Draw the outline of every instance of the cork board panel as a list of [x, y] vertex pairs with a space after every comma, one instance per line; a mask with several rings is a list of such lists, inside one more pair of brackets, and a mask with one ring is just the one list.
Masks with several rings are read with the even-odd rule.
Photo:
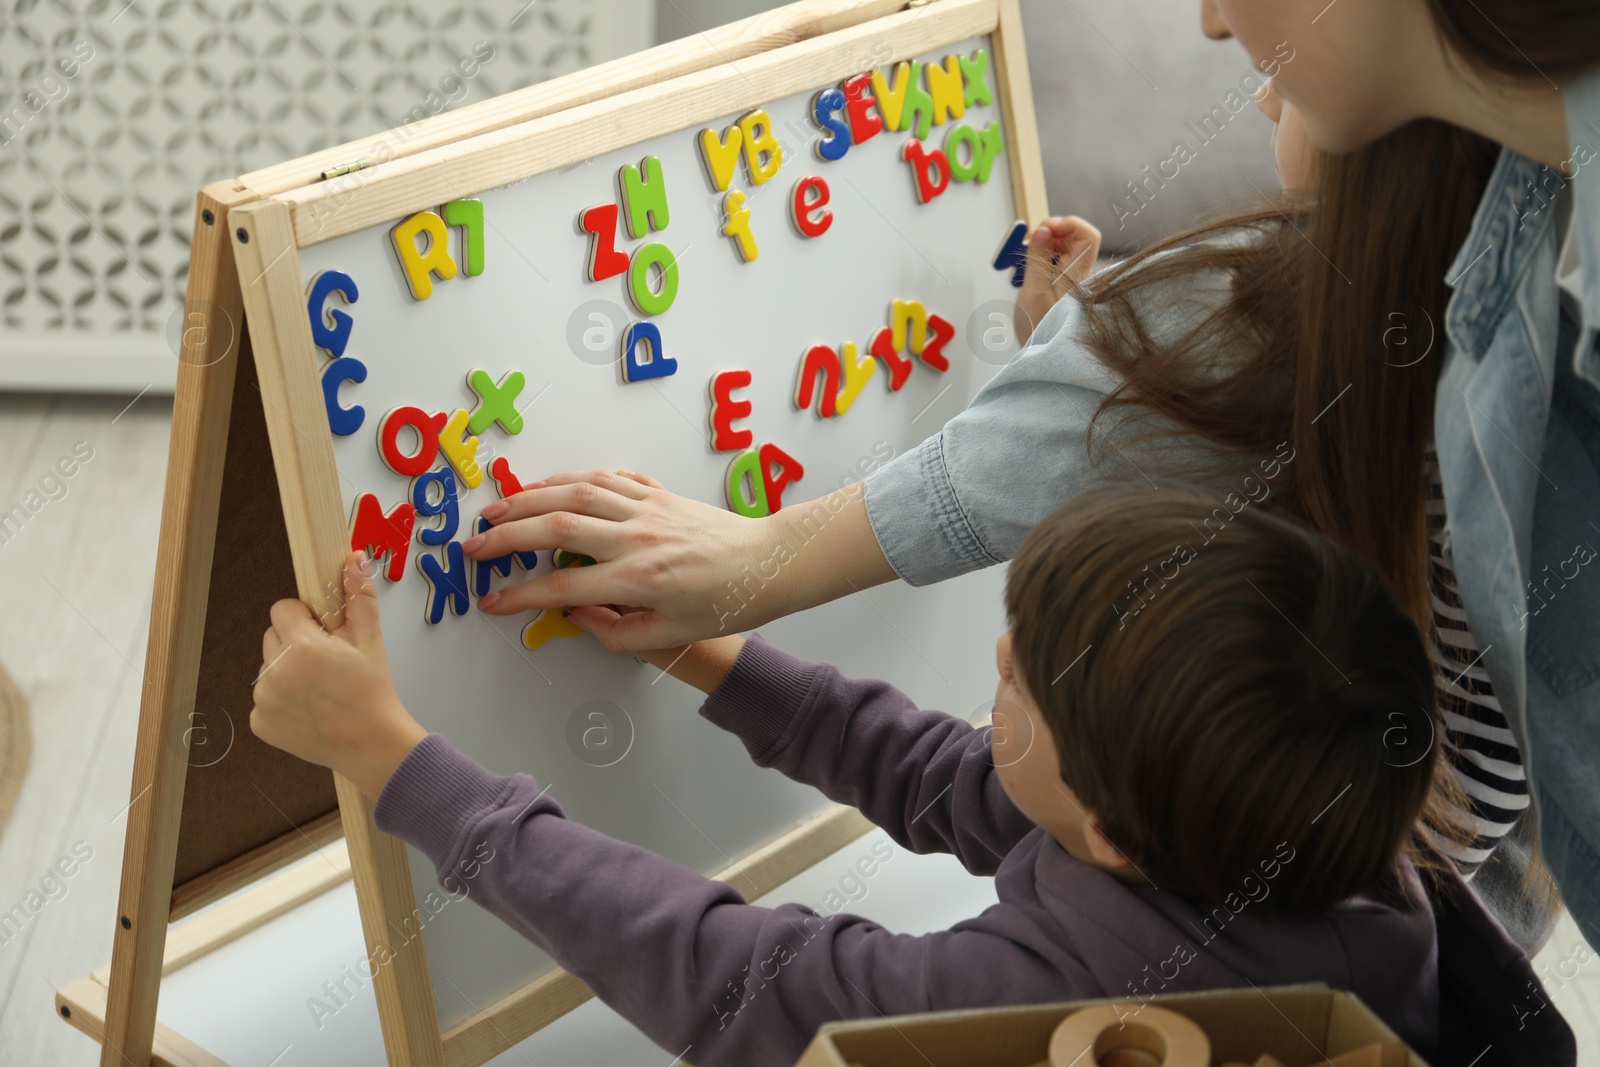
[[190, 752], [174, 875], [175, 887], [272, 842], [338, 808], [332, 773], [257, 740], [249, 726], [253, 683], [261, 666], [261, 639], [274, 601], [298, 595], [248, 331], [242, 329], [239, 362], [234, 387], [194, 715], [190, 723]]

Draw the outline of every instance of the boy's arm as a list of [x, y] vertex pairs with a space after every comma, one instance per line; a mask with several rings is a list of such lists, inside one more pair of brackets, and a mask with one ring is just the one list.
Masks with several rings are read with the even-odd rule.
[[[897, 842], [917, 852], [950, 852], [973, 874], [992, 875], [1004, 857], [1034, 827], [1005, 794], [991, 757], [987, 731], [941, 712], [919, 710], [906, 695], [881, 680], [849, 680], [832, 667], [802, 662], [755, 636], [699, 642], [684, 649], [669, 673], [711, 694], [700, 710], [703, 717], [740, 737], [754, 761], [814, 787], [832, 799], [855, 806]], [[663, 667], [679, 650], [649, 655]]]
[[1081, 967], [1067, 970], [985, 928], [982, 919], [924, 937], [891, 934], [868, 920], [789, 903], [773, 909], [747, 905], [735, 886], [709, 880], [668, 860], [565, 819], [556, 800], [526, 775], [495, 776], [432, 733], [403, 760], [378, 796], [376, 825], [422, 849], [434, 863], [442, 885], [458, 899], [470, 896], [592, 987], [600, 998], [670, 1052], [699, 1065], [793, 1063], [821, 1023], [832, 1020], [1046, 999], [1064, 986], [1073, 996], [1102, 993]]

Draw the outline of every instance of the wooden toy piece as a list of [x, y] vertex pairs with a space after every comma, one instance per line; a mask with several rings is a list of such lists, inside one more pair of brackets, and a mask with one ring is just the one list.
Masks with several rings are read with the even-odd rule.
[[891, 327], [882, 325], [874, 334], [868, 348], [869, 354], [884, 362], [889, 374], [888, 384], [891, 392], [897, 392], [904, 384], [911, 372], [913, 364], [910, 359], [900, 356], [893, 344]]
[[758, 259], [759, 249], [750, 228], [751, 211], [746, 205], [746, 195], [742, 190], [732, 189], [725, 194], [723, 207], [726, 220], [721, 231], [725, 236], [733, 237], [741, 259], [746, 263]]
[[[624, 381], [630, 383], [647, 379], [669, 376], [677, 371], [677, 361], [665, 355], [659, 328], [650, 321], [636, 321], [628, 325], [622, 336], [623, 356], [621, 368]], [[640, 355], [640, 345], [645, 345], [649, 360], [641, 360]]]
[[[433, 211], [420, 211], [393, 227], [391, 234], [392, 245], [396, 252], [413, 298], [419, 301], [428, 299], [432, 293], [432, 276], [437, 274], [442, 281], [454, 278], [457, 272], [457, 265], [448, 250], [448, 232], [444, 220]], [[426, 247], [419, 246], [419, 238], [426, 238]]]
[[830, 346], [819, 344], [810, 347], [803, 356], [796, 387], [795, 402], [797, 410], [804, 410], [811, 406], [816, 392], [815, 384], [818, 373], [822, 374], [823, 382], [816, 410], [819, 417], [830, 418], [835, 414], [841, 374], [841, 368], [838, 354]]
[[[633, 254], [630, 275], [629, 293], [633, 304], [641, 314], [648, 316], [660, 315], [670, 308], [676, 297], [678, 286], [678, 270], [675, 256], [665, 244], [649, 243], [638, 248]], [[652, 266], [659, 269], [661, 279], [659, 292], [651, 289], [650, 276]]]
[[977, 172], [974, 179], [980, 184], [986, 183], [989, 179], [994, 160], [1003, 150], [1004, 146], [1001, 127], [998, 121], [992, 121], [980, 132], [980, 152], [977, 158]]
[[788, 485], [803, 478], [805, 469], [796, 459], [774, 444], [763, 442], [758, 451], [766, 500], [771, 513], [782, 509], [782, 493]]
[[830, 202], [831, 193], [825, 180], [819, 175], [807, 175], [797, 181], [791, 195], [789, 208], [791, 221], [803, 237], [816, 237], [827, 231], [833, 220], [833, 213], [824, 207]]
[[330, 429], [335, 436], [348, 436], [354, 434], [363, 425], [365, 412], [363, 406], [355, 405], [345, 409], [339, 405], [338, 395], [339, 387], [346, 381], [358, 383], [366, 381], [367, 369], [362, 362], [352, 357], [342, 356], [331, 361], [322, 371], [321, 382]]
[[992, 94], [985, 80], [990, 56], [984, 48], [977, 48], [970, 57], [958, 57], [959, 64], [964, 84], [964, 107], [984, 106], [992, 103]]
[[730, 370], [715, 373], [711, 378], [709, 419], [712, 431], [712, 448], [717, 451], [730, 451], [748, 448], [753, 442], [753, 432], [747, 428], [734, 430], [732, 422], [750, 417], [754, 405], [748, 400], [733, 400], [732, 390], [750, 387], [753, 377], [749, 370]]
[[996, 270], [1012, 270], [1011, 285], [1019, 289], [1023, 285], [1027, 257], [1029, 226], [1025, 220], [1017, 220], [1013, 224], [995, 256], [992, 266]]
[[449, 418], [439, 436], [439, 449], [461, 480], [469, 489], [477, 487], [483, 480], [483, 471], [475, 458], [480, 443], [478, 438], [468, 433], [469, 413], [464, 409], [457, 409]]
[[934, 125], [941, 125], [951, 118], [959, 119], [964, 116], [966, 105], [960, 57], [954, 53], [946, 56], [942, 64], [930, 63], [925, 66], [927, 86], [931, 101], [931, 119]]
[[909, 336], [910, 350], [915, 354], [920, 354], [925, 346], [927, 330], [927, 315], [924, 305], [919, 301], [906, 301], [897, 299], [892, 302], [890, 317], [893, 349], [898, 352], [906, 350]]
[[926, 204], [944, 193], [950, 184], [952, 173], [944, 151], [937, 148], [927, 149], [919, 139], [911, 138], [902, 145], [901, 158], [910, 165], [914, 179], [914, 185], [919, 203]]
[[360, 297], [354, 280], [345, 271], [325, 270], [317, 273], [308, 285], [307, 306], [314, 343], [335, 358], [342, 356], [347, 345], [354, 325], [352, 317], [344, 311], [327, 307], [328, 298], [335, 292], [339, 293], [347, 304], [354, 304]]
[[451, 201], [444, 206], [443, 218], [448, 225], [461, 227], [464, 231], [465, 272], [466, 276], [478, 276], [484, 273], [484, 211], [481, 199], [473, 198], [463, 198]]
[[885, 76], [881, 68], [874, 70], [871, 75], [871, 90], [885, 130], [894, 131], [901, 130], [903, 113], [911, 78], [910, 65], [904, 61], [895, 64], [892, 84]]
[[[538, 557], [537, 551], [519, 552], [514, 551], [505, 555], [489, 559], [470, 560], [473, 573], [473, 585], [474, 595], [481, 599], [489, 591], [493, 574], [497, 572], [504, 577], [510, 577], [514, 563], [525, 571], [532, 571], [537, 567]], [[491, 529], [494, 524], [480, 515], [473, 523], [474, 534], [482, 534]]]
[[1329, 1058], [1324, 1065], [1319, 1063], [1318, 1067], [1404, 1067], [1408, 1060], [1406, 1049], [1401, 1043], [1393, 1041], [1381, 1041], [1357, 1048]]
[[594, 557], [584, 554], [572, 553], [567, 550], [558, 548], [554, 551], [552, 561], [554, 566], [558, 569], [565, 569], [571, 566], [592, 566], [597, 562]]
[[1210, 1067], [1211, 1057], [1210, 1043], [1201, 1027], [1187, 1016], [1146, 1003], [1109, 1003], [1081, 1009], [1067, 1016], [1054, 1030], [1049, 1045], [1049, 1063], [1054, 1067], [1066, 1067], [1088, 1063], [1106, 1065], [1121, 1063], [1153, 1067]]
[[928, 327], [933, 335], [918, 354], [919, 358], [929, 367], [941, 373], [947, 370], [949, 366], [948, 359], [943, 353], [944, 346], [955, 336], [955, 326], [936, 314], [930, 314], [927, 320]]
[[669, 225], [670, 217], [661, 160], [656, 156], [646, 156], [638, 167], [628, 164], [623, 166], [619, 172], [621, 200], [626, 212], [627, 229], [632, 238], [640, 239], [653, 230], [663, 230]]
[[551, 640], [583, 636], [584, 631], [571, 622], [559, 608], [548, 608], [541, 611], [533, 621], [525, 625], [521, 633], [521, 641], [524, 647], [530, 650], [537, 650]]
[[415, 509], [411, 503], [402, 501], [385, 516], [376, 494], [365, 492], [357, 497], [353, 510], [350, 541], [351, 551], [367, 551], [375, 574], [380, 560], [387, 556], [386, 578], [392, 582], [399, 581], [402, 576], [415, 521]]
[[490, 474], [495, 483], [498, 494], [503, 499], [524, 491], [524, 486], [520, 479], [512, 473], [508, 459], [502, 455], [492, 461], [490, 468]]
[[977, 177], [981, 157], [984, 151], [982, 135], [970, 125], [963, 123], [952, 126], [946, 135], [943, 149], [952, 179], [959, 182], [969, 181]]
[[869, 354], [858, 358], [856, 345], [847, 340], [840, 348], [840, 361], [843, 372], [843, 382], [835, 402], [835, 415], [844, 415], [876, 371], [877, 361]]
[[592, 235], [585, 271], [586, 278], [590, 281], [599, 281], [621, 274], [627, 270], [629, 263], [629, 256], [616, 248], [615, 241], [619, 210], [618, 204], [609, 203], [594, 206], [579, 212], [578, 223], [580, 230]]
[[470, 598], [466, 563], [460, 542], [452, 541], [445, 545], [445, 562], [443, 566], [431, 552], [419, 552], [417, 558], [418, 568], [428, 582], [428, 592], [425, 608], [425, 619], [431, 625], [436, 625], [443, 620], [447, 605], [452, 614], [459, 617], [467, 613], [470, 607]]
[[475, 435], [483, 433], [490, 425], [498, 423], [503, 431], [510, 435], [519, 434], [524, 427], [524, 420], [514, 403], [526, 384], [522, 371], [510, 370], [497, 382], [484, 369], [473, 369], [467, 376], [468, 386], [479, 399], [467, 422], [467, 431]]
[[846, 109], [846, 100], [843, 92], [836, 88], [828, 88], [817, 93], [812, 97], [810, 114], [817, 124], [826, 134], [815, 141], [815, 152], [821, 160], [830, 162], [843, 158], [852, 144], [850, 128], [846, 120], [835, 113]]
[[758, 518], [771, 513], [767, 496], [759, 451], [753, 450], [741, 453], [733, 459], [729, 466], [725, 482], [725, 494], [728, 506], [734, 513], [746, 517]]
[[846, 103], [846, 112], [850, 126], [852, 144], [858, 145], [879, 133], [883, 127], [882, 119], [873, 112], [876, 102], [871, 90], [873, 75], [869, 73], [860, 73], [846, 80], [841, 87]]
[[[459, 527], [459, 507], [455, 474], [449, 467], [437, 470], [425, 472], [414, 479], [411, 486], [411, 502], [417, 517], [425, 519], [443, 515], [443, 522], [438, 528], [417, 524], [417, 538], [423, 545], [436, 546], [450, 542]], [[436, 501], [430, 499], [430, 491], [436, 484], [440, 489], [440, 498]]]
[[[1269, 1054], [1262, 1054], [1253, 1065], [1243, 1063], [1236, 1061], [1230, 1061], [1221, 1065], [1221, 1067], [1284, 1067], [1278, 1059]], [[1329, 1061], [1325, 1061], [1317, 1067], [1325, 1067]]]
[[714, 129], [706, 128], [701, 131], [698, 140], [707, 175], [715, 192], [725, 192], [729, 186], [743, 145], [743, 132], [739, 124], [727, 128], [725, 134], [720, 139]]
[[[405, 405], [390, 410], [380, 421], [377, 438], [379, 454], [385, 464], [396, 473], [408, 477], [421, 475], [432, 467], [438, 452], [438, 439], [449, 417], [444, 413], [430, 414], [414, 406]], [[401, 451], [398, 440], [399, 432], [408, 427], [415, 429], [420, 443], [416, 452], [408, 455]]]
[[739, 118], [738, 125], [742, 132], [742, 148], [748, 176], [752, 185], [761, 185], [776, 175], [783, 161], [783, 148], [772, 130], [770, 115], [763, 109], [756, 109]]

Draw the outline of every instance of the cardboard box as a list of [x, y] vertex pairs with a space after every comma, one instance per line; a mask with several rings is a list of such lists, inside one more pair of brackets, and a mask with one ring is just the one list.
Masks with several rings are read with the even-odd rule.
[[[1111, 1000], [1082, 1001], [1002, 1009], [982, 1009], [830, 1023], [822, 1026], [795, 1067], [1030, 1067], [1046, 1060], [1049, 1040], [1057, 1024], [1074, 1010]], [[1381, 1041], [1399, 1042], [1399, 1038], [1355, 996], [1316, 984], [1153, 996], [1147, 1003], [1181, 1013], [1199, 1024], [1211, 1040], [1213, 1064], [1234, 1061], [1253, 1064], [1262, 1053], [1271, 1053], [1286, 1067], [1312, 1067], [1333, 1056]], [[1429, 1067], [1418, 1054], [1411, 1052], [1384, 1063], [1384, 1067]], [[1140, 1003], [1120, 1001], [1131, 1014]]]

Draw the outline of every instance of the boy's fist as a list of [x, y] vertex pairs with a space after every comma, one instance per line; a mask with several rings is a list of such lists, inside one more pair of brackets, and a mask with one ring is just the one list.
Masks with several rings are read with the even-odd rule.
[[254, 705], [250, 718], [251, 730], [262, 740], [303, 759], [326, 766], [352, 780], [367, 795], [375, 800], [395, 768], [427, 733], [402, 706], [394, 687], [382, 641], [378, 607], [365, 553], [349, 555], [344, 566], [345, 624], [335, 632], [326, 632], [303, 601], [285, 599], [271, 607], [271, 625], [262, 639], [263, 666], [254, 686]]
[[1035, 326], [1058, 300], [1089, 277], [1099, 254], [1102, 236], [1098, 229], [1079, 216], [1049, 217], [1030, 233], [1023, 287], [1017, 297], [1014, 319], [1018, 345], [1026, 345]]

